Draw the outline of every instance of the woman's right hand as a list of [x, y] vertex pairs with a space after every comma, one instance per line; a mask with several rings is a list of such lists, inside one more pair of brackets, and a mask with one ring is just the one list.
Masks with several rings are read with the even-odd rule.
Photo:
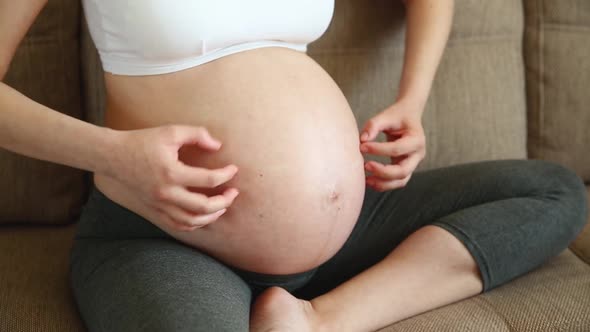
[[177, 230], [191, 231], [209, 224], [218, 219], [232, 203], [239, 193], [236, 188], [227, 188], [221, 195], [209, 196], [191, 191], [187, 187], [214, 188], [232, 179], [238, 170], [237, 166], [231, 164], [219, 169], [207, 169], [188, 165], [179, 160], [179, 149], [184, 145], [196, 145], [203, 150], [213, 152], [221, 149], [221, 142], [213, 138], [205, 128], [180, 125], [167, 125], [158, 127], [119, 132], [121, 139], [121, 148], [114, 152], [110, 161], [110, 172], [107, 176], [118, 182], [146, 207], [150, 209], [146, 214], [155, 215], [158, 220], [154, 223], [163, 223]]

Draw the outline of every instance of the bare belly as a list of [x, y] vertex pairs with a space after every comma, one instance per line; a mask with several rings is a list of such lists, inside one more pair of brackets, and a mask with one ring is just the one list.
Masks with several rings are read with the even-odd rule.
[[[284, 274], [301, 272], [313, 268], [333, 256], [341, 247], [349, 235], [358, 217], [364, 194], [363, 158], [360, 152], [357, 126], [351, 110], [341, 91], [327, 73], [305, 54], [282, 48], [264, 48], [231, 55], [191, 69], [164, 75], [137, 77], [106, 75], [107, 93], [107, 108], [104, 125], [117, 129], [134, 129], [169, 124], [185, 124], [203, 126], [224, 143], [222, 149], [215, 153], [204, 153], [196, 148], [184, 147], [180, 152], [180, 159], [187, 164], [204, 167], [221, 167], [231, 163], [239, 166], [239, 173], [226, 185], [238, 188], [241, 192], [225, 215], [209, 226], [190, 232], [179, 232], [169, 229], [162, 229], [182, 242], [199, 249], [232, 266], [261, 273]], [[116, 189], [98, 175], [94, 176], [98, 188], [114, 198]], [[216, 191], [221, 192], [226, 186], [220, 186]], [[115, 200], [124, 205], [125, 200]]]

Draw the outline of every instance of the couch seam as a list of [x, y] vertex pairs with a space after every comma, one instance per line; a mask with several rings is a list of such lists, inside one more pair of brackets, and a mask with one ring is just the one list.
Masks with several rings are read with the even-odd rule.
[[583, 26], [571, 24], [555, 23], [549, 23], [545, 22], [543, 26], [544, 29], [547, 30], [569, 31], [580, 32], [589, 32], [590, 30], [590, 26]]
[[537, 10], [538, 14], [538, 25], [537, 29], [538, 37], [538, 55], [539, 67], [538, 90], [538, 117], [537, 121], [539, 126], [537, 136], [537, 144], [540, 144], [543, 148], [544, 142], [543, 143], [544, 124], [544, 64], [544, 55], [543, 51], [544, 43], [544, 34], [543, 30], [544, 22], [544, 15], [545, 13], [543, 0], [537, 0], [539, 5]]

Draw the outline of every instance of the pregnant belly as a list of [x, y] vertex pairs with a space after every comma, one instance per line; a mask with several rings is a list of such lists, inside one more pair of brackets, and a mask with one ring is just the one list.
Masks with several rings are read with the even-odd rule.
[[348, 237], [358, 217], [364, 194], [363, 158], [359, 151], [357, 126], [350, 108], [340, 90], [326, 72], [305, 54], [281, 48], [265, 48], [231, 55], [207, 64], [172, 74], [141, 77], [106, 76], [108, 94], [105, 124], [116, 129], [133, 129], [174, 123], [203, 126], [224, 143], [222, 149], [214, 153], [206, 153], [194, 147], [185, 146], [180, 151], [179, 159], [190, 165], [214, 168], [232, 163], [240, 167], [237, 176], [226, 184], [212, 190], [190, 189], [210, 194], [221, 192], [227, 185], [239, 188], [240, 194], [226, 213], [213, 224], [191, 232], [181, 232], [160, 227], [179, 241], [201, 250], [234, 267], [261, 273], [284, 274], [301, 272], [317, 266], [335, 254]]

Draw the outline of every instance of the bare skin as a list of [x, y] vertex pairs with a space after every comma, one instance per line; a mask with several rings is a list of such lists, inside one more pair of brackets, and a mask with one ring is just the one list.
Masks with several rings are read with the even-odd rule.
[[[211, 196], [195, 196], [186, 188], [196, 185], [206, 189], [231, 180], [238, 171], [236, 167], [227, 162], [211, 168], [186, 167], [173, 158], [183, 144], [195, 144], [204, 151], [217, 152], [222, 145], [195, 122], [183, 127], [157, 121], [157, 116], [149, 119], [156, 128], [140, 129], [139, 122], [125, 122], [133, 128], [110, 128], [100, 128], [66, 116], [34, 102], [5, 85], [0, 83], [0, 146], [18, 153], [94, 172], [118, 185], [120, 192], [134, 192], [145, 199], [137, 205], [152, 217], [154, 222], [177, 231], [188, 231], [200, 228], [218, 220], [237, 197], [237, 189], [228, 186], [225, 191]], [[379, 263], [328, 293], [309, 301], [301, 301], [278, 287], [269, 289], [258, 298], [252, 309], [251, 331], [371, 331], [419, 313], [481, 293], [482, 284], [476, 264], [465, 247], [449, 233], [434, 226], [427, 226], [414, 233]], [[392, 165], [365, 164], [365, 169], [373, 173], [366, 184], [380, 191], [391, 190], [405, 185], [425, 152], [420, 118], [448, 35], [452, 14], [452, 0], [406, 0], [408, 23], [404, 69], [396, 102], [366, 124], [360, 138], [360, 150], [366, 153], [385, 155], [392, 158]], [[15, 49], [46, 0], [17, 3], [6, 0], [0, 0], [0, 51], [0, 78], [4, 76]], [[140, 172], [129, 167], [147, 160], [153, 163], [156, 173]], [[372, 142], [379, 131], [386, 132], [390, 140], [382, 145]], [[190, 207], [178, 210], [188, 200]], [[153, 143], [146, 149], [145, 140]]]
[[[212, 197], [222, 195], [232, 187], [240, 191], [225, 213], [206, 226], [187, 232], [180, 231], [159, 223], [157, 218], [152, 218], [149, 207], [135, 199], [133, 194], [117, 181], [113, 181], [101, 174], [95, 174], [95, 184], [108, 197], [150, 220], [179, 241], [199, 249], [225, 263], [245, 270], [270, 274], [286, 274], [302, 272], [317, 266], [331, 257], [344, 243], [358, 218], [365, 188], [362, 154], [359, 149], [358, 128], [353, 114], [343, 94], [330, 76], [306, 54], [283, 48], [261, 48], [230, 55], [202, 65], [177, 72], [161, 75], [132, 77], [106, 74], [107, 104], [104, 124], [113, 129], [128, 130], [166, 125], [171, 122], [205, 127], [225, 144], [220, 150], [208, 153], [197, 147], [183, 147], [179, 152], [179, 159], [186, 165], [208, 169], [218, 169], [233, 163], [240, 169], [232, 179], [213, 188], [191, 187], [190, 191]], [[139, 174], [150, 169], [140, 162], [136, 166]]]
[[[236, 166], [231, 164], [215, 169], [188, 167], [178, 159], [179, 149], [183, 146], [192, 146], [202, 153], [214, 153], [222, 147], [222, 142], [211, 136], [205, 127], [171, 124], [134, 130], [120, 130], [94, 125], [59, 112], [36, 102], [4, 83], [0, 82], [0, 147], [19, 154], [92, 172], [117, 183], [120, 190], [132, 192], [144, 208], [142, 213], [150, 215], [152, 221], [156, 224], [180, 231], [194, 230], [215, 221], [231, 204], [238, 194], [236, 188], [228, 188], [222, 194], [210, 197], [196, 194], [188, 190], [188, 186], [210, 188], [231, 180], [237, 172]], [[47, 0], [34, 0], [22, 2], [0, 0], [0, 80], [5, 76], [17, 47]], [[146, 172], [146, 167], [152, 171]]]
[[[271, 288], [262, 294], [253, 306], [250, 327], [252, 332], [275, 331], [373, 331], [404, 319], [481, 293], [483, 285], [477, 265], [465, 246], [451, 234], [436, 226], [426, 226], [412, 234], [380, 262], [329, 292], [309, 301], [298, 299], [281, 289]], [[397, 102], [367, 122], [361, 133], [361, 151], [391, 157], [391, 166], [368, 161], [364, 168], [373, 174], [367, 178], [367, 184], [379, 191], [392, 190], [406, 185], [418, 163], [425, 155], [424, 133], [421, 123], [421, 115], [449, 32], [452, 14], [453, 1], [423, 0], [407, 0], [407, 29], [405, 62]], [[384, 143], [372, 142], [379, 132], [384, 132], [389, 139]]]
[[417, 314], [479, 294], [483, 287], [477, 266], [466, 248], [451, 234], [436, 226], [427, 226], [413, 233], [382, 261], [326, 294], [309, 301], [298, 299], [282, 289], [272, 288], [265, 291], [253, 306], [251, 318], [251, 332], [271, 331], [356, 331], [373, 331]]

